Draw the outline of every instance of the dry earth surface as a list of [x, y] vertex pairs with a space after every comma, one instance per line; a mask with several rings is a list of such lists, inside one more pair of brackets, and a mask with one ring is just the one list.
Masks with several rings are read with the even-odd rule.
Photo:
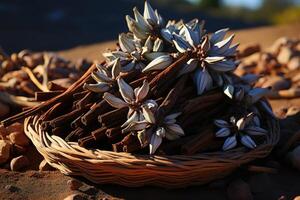
[[[169, 190], [154, 187], [132, 188], [127, 188], [119, 186], [105, 185], [100, 185], [96, 186], [83, 180], [84, 184], [79, 190], [75, 192], [71, 190], [67, 183], [70, 178], [61, 174], [57, 171], [47, 172], [39, 172], [34, 168], [30, 171], [20, 173], [8, 171], [4, 169], [0, 169], [0, 199], [11, 199], [15, 200], [20, 199], [43, 199], [47, 200], [56, 199], [63, 199], [71, 194], [77, 193], [81, 194], [82, 199], [176, 199], [226, 199], [226, 187], [224, 187], [225, 182], [219, 182], [203, 187], [192, 187], [183, 189]], [[287, 199], [291, 199], [300, 194], [300, 173], [293, 169], [281, 167], [278, 174], [263, 174], [253, 175], [249, 181], [254, 199], [278, 199], [283, 195]], [[242, 44], [260, 43], [264, 48], [268, 46], [276, 39], [282, 36], [295, 37], [299, 37], [300, 24], [295, 25], [276, 27], [265, 27], [254, 29], [236, 31], [236, 40]], [[69, 59], [75, 59], [84, 57], [90, 59], [101, 59], [101, 53], [108, 48], [113, 48], [115, 42], [105, 42], [86, 46], [82, 46], [60, 52], [61, 55]], [[291, 106], [300, 106], [300, 99], [294, 99], [292, 100], [274, 100], [271, 103], [275, 111], [279, 113], [283, 110]], [[293, 129], [299, 129], [299, 127], [294, 127], [298, 124], [293, 124]]]

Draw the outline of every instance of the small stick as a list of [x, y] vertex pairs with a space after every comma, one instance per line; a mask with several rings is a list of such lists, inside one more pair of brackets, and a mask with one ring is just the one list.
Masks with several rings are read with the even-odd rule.
[[50, 99], [64, 92], [60, 90], [61, 91], [57, 91], [41, 92], [35, 92], [35, 100], [38, 101], [45, 101]]
[[123, 137], [121, 130], [121, 127], [113, 127], [115, 128], [111, 128], [107, 129], [105, 133], [107, 137], [109, 142], [112, 143], [114, 143], [121, 140]]
[[124, 108], [116, 109], [114, 110], [98, 116], [98, 121], [104, 126], [109, 127], [107, 128], [113, 127], [119, 125], [121, 123], [126, 121], [126, 117], [128, 110], [128, 108], [126, 107]]
[[107, 138], [106, 134], [105, 134], [107, 129], [106, 127], [103, 127], [99, 128], [91, 132], [92, 137], [93, 135], [94, 140], [99, 141], [103, 140], [103, 139]]
[[104, 100], [103, 100], [98, 103], [92, 106], [90, 110], [85, 114], [82, 116], [81, 120], [84, 125], [87, 125], [94, 121], [94, 119], [98, 117], [98, 115], [100, 115], [110, 111], [112, 109], [110, 105]]
[[61, 90], [59, 91], [64, 91], [68, 88], [66, 88], [51, 81], [47, 83], [48, 88], [50, 91], [54, 91]]
[[88, 92], [83, 98], [76, 103], [76, 108], [79, 109], [83, 107], [91, 101], [95, 94], [96, 93], [90, 92]]

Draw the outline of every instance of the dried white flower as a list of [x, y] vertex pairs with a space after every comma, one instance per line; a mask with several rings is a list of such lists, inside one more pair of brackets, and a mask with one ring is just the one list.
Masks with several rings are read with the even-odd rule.
[[99, 64], [97, 66], [97, 70], [96, 72], [92, 72], [91, 77], [97, 82], [95, 83], [90, 83], [92, 84], [85, 83], [83, 87], [85, 89], [95, 92], [102, 93], [110, 90], [113, 85], [115, 84], [116, 80], [116, 79], [119, 75], [121, 70], [120, 59], [117, 59], [112, 62], [106, 67], [103, 66]]
[[[155, 152], [162, 142], [162, 139], [165, 138], [169, 140], [174, 140], [179, 138], [184, 135], [184, 130], [177, 124], [176, 123], [176, 118], [182, 113], [176, 113], [168, 115], [164, 118], [163, 122], [158, 125], [155, 123], [157, 122], [151, 109], [148, 109], [147, 114], [143, 115], [145, 116], [145, 120], [140, 122], [131, 122], [127, 127], [122, 130], [123, 132], [138, 131], [138, 137], [142, 146], [146, 146], [144, 145], [148, 143], [149, 145], [150, 154], [154, 154]], [[148, 131], [146, 130], [150, 130], [150, 132]]]
[[237, 120], [233, 117], [230, 118], [230, 122], [228, 122], [224, 120], [216, 120], [214, 121], [215, 125], [219, 127], [220, 129], [215, 133], [217, 138], [218, 137], [226, 137], [225, 141], [222, 148], [225, 151], [234, 148], [237, 144], [237, 140], [239, 137], [240, 142], [245, 146], [252, 149], [256, 147], [256, 145], [252, 138], [249, 136], [263, 136], [267, 134], [267, 130], [255, 125], [257, 123], [253, 123], [255, 116], [257, 119], [257, 117], [253, 112], [248, 114], [248, 115]]
[[126, 122], [121, 126], [124, 127], [133, 122], [138, 122], [142, 121], [146, 119], [153, 119], [153, 118], [150, 114], [151, 109], [155, 108], [157, 107], [157, 103], [153, 100], [146, 100], [146, 97], [149, 91], [149, 85], [147, 81], [144, 81], [142, 86], [134, 89], [121, 78], [117, 78], [118, 88], [119, 86], [119, 91], [123, 99], [121, 99], [107, 92], [103, 94], [103, 99], [107, 101], [110, 105], [116, 108], [119, 108], [128, 107], [129, 109], [127, 117], [128, 118]]

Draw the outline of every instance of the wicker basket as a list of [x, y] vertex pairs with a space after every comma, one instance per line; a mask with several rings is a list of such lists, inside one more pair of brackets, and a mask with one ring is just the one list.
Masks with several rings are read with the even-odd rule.
[[170, 188], [175, 188], [208, 183], [213, 180], [221, 178], [229, 174], [238, 168], [238, 167], [255, 159], [266, 157], [270, 152], [279, 139], [279, 122], [263, 110], [259, 110], [264, 117], [269, 130], [268, 134], [264, 143], [260, 145], [255, 149], [250, 151], [242, 147], [225, 152], [202, 153], [189, 156], [183, 155], [163, 156], [136, 155], [125, 153], [119, 153], [108, 151], [96, 150], [88, 150], [79, 146], [77, 143], [64, 141], [63, 139], [57, 136], [51, 136], [46, 132], [41, 130], [41, 121], [37, 115], [26, 118], [25, 123], [25, 133], [31, 140], [38, 150], [44, 157], [50, 165], [60, 170], [63, 174], [70, 175], [81, 176], [95, 183], [100, 184], [106, 183], [113, 184], [118, 184], [131, 187], [136, 187], [146, 185], [152, 185]]

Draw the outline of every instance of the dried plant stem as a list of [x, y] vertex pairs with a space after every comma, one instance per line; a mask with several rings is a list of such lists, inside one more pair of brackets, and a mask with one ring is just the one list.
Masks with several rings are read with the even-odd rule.
[[22, 67], [22, 70], [26, 72], [28, 75], [30, 79], [41, 91], [45, 92], [49, 92], [49, 90], [47, 86], [48, 85], [44, 85], [40, 83], [31, 70], [27, 67]]
[[59, 90], [61, 91], [57, 91], [41, 92], [35, 92], [35, 100], [38, 101], [45, 101], [50, 99], [58, 95], [63, 93], [63, 91]]
[[36, 99], [27, 97], [19, 96], [15, 96], [5, 92], [0, 92], [0, 101], [10, 105], [13, 106], [29, 107], [33, 107], [34, 106], [39, 105], [39, 102], [34, 102], [34, 100]]
[[98, 116], [98, 120], [102, 126], [108, 127], [109, 128], [120, 125], [126, 121], [127, 111], [128, 113], [128, 108], [126, 107], [124, 108], [122, 108], [114, 110]]

